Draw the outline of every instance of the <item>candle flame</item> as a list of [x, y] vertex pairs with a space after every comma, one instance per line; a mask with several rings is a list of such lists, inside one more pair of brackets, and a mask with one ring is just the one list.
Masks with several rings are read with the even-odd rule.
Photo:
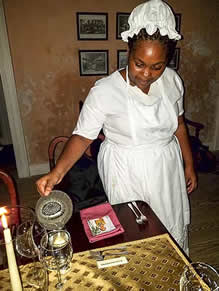
[[0, 215], [6, 214], [7, 212], [7, 210], [3, 207], [1, 207], [0, 210]]
[[3, 228], [7, 228], [8, 227], [7, 220], [5, 215], [7, 212], [7, 211], [3, 206], [1, 209], [0, 207], [0, 212], [2, 224]]

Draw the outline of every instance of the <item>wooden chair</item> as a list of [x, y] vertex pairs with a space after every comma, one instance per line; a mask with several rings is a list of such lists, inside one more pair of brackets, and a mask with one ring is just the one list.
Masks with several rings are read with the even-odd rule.
[[200, 130], [204, 129], [204, 125], [200, 123], [196, 122], [190, 120], [185, 118], [185, 122], [187, 126], [189, 135], [192, 152], [195, 166], [196, 170], [200, 172], [214, 172], [216, 168], [216, 156], [210, 151], [208, 146], [203, 144], [202, 143], [199, 136], [200, 134]]
[[7, 187], [10, 198], [12, 208], [13, 207], [15, 207], [18, 203], [17, 198], [17, 194], [14, 182], [11, 176], [7, 173], [6, 172], [5, 170], [1, 169], [0, 170], [0, 178], [4, 183]]
[[[64, 147], [64, 146], [69, 139], [69, 137], [65, 136], [59, 136], [52, 139], [49, 144], [48, 150], [48, 154], [50, 170], [51, 170], [55, 167], [56, 161], [59, 155]], [[61, 147], [61, 149], [59, 149], [59, 154], [57, 154], [57, 150], [60, 145]]]
[[[11, 203], [10, 207], [16, 207], [18, 204], [18, 200], [16, 188], [14, 182], [12, 178], [5, 170], [1, 169], [0, 170], [0, 178], [6, 186], [7, 187], [8, 193], [10, 197], [10, 201]], [[17, 209], [15, 209], [14, 212], [13, 221], [10, 223], [17, 225], [15, 224], [19, 224], [20, 219], [19, 217], [19, 213]]]
[[190, 127], [194, 128], [195, 132], [195, 137], [198, 138], [199, 138], [199, 136], [200, 130], [204, 128], [204, 125], [200, 123], [192, 121], [186, 118], [185, 117], [185, 122], [188, 127], [189, 130], [189, 126]]
[[[48, 154], [50, 170], [52, 170], [55, 166], [57, 160], [59, 156], [64, 148], [65, 144], [66, 144], [70, 137], [66, 136], [57, 136], [50, 141], [48, 149]], [[104, 135], [103, 134], [99, 134], [98, 138], [95, 140], [93, 142], [87, 149], [84, 154], [85, 157], [87, 158], [95, 161], [96, 159], [97, 154], [98, 150], [98, 145], [96, 144], [100, 144], [104, 139]]]

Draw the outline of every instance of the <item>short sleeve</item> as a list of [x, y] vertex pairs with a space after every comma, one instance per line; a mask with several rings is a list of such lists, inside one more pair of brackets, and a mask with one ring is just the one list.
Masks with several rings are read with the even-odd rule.
[[180, 94], [180, 98], [177, 100], [178, 112], [178, 116], [181, 116], [184, 112], [184, 101], [183, 103], [184, 95], [184, 89], [182, 81], [179, 77], [180, 76], [176, 76], [179, 78], [177, 78], [178, 84], [180, 86], [178, 86]]
[[105, 114], [104, 113], [102, 108], [101, 110], [101, 104], [100, 100], [102, 99], [101, 96], [97, 96], [94, 91], [96, 91], [92, 88], [89, 93], [84, 103], [77, 122], [75, 129], [73, 130], [73, 134], [76, 134], [92, 140], [96, 139], [101, 129], [102, 129], [105, 118]]
[[178, 114], [179, 116], [183, 115], [184, 111], [183, 102], [183, 98], [181, 98], [181, 99], [177, 101], [178, 111], [179, 113]]
[[172, 69], [167, 67], [164, 72], [162, 76], [158, 81], [160, 80], [165, 95], [166, 95], [173, 106], [177, 116], [183, 115], [184, 111], [184, 100], [183, 102], [184, 96], [184, 87], [183, 82], [181, 78], [177, 73], [176, 71]]

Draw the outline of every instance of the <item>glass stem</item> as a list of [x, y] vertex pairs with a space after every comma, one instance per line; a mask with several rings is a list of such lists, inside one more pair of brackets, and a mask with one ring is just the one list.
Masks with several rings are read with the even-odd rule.
[[57, 267], [57, 271], [58, 279], [59, 283], [62, 283], [60, 269], [58, 265]]
[[59, 263], [56, 259], [57, 272], [58, 280], [58, 284], [57, 282], [56, 287], [57, 289], [62, 288], [63, 284], [61, 278], [61, 276]]

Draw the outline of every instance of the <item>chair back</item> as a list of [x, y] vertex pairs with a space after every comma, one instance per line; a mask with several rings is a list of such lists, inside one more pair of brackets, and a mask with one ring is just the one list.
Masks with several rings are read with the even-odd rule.
[[216, 156], [210, 151], [208, 146], [203, 144], [202, 143], [199, 136], [200, 135], [200, 131], [204, 128], [204, 125], [200, 123], [192, 121], [186, 118], [185, 119], [185, 123], [186, 123], [189, 135], [190, 143], [193, 156], [194, 164], [195, 167], [197, 171], [202, 172], [214, 172], [216, 169]]
[[1, 169], [0, 170], [0, 178], [6, 186], [7, 187], [8, 193], [10, 197], [11, 206], [14, 207], [18, 204], [17, 198], [17, 194], [14, 182], [12, 178], [5, 170]]
[[[48, 149], [48, 154], [50, 170], [51, 170], [55, 167], [56, 163], [57, 160], [63, 150], [65, 145], [69, 139], [71, 137], [65, 136], [58, 136], [56, 137], [55, 137], [50, 141]], [[99, 151], [99, 147], [101, 143], [104, 139], [104, 135], [103, 134], [99, 134], [98, 138], [94, 140], [90, 146], [88, 147], [83, 156], [91, 160], [96, 161], [98, 152]]]
[[[16, 207], [18, 204], [18, 198], [16, 189], [15, 184], [12, 178], [5, 170], [1, 169], [0, 170], [0, 178], [6, 186], [7, 188], [10, 199], [10, 207], [14, 207], [16, 209]], [[15, 209], [15, 214], [13, 220], [13, 224], [19, 224], [19, 213], [17, 209], [16, 211]]]
[[193, 130], [195, 134], [193, 135], [197, 138], [199, 138], [199, 136], [200, 130], [204, 128], [204, 125], [200, 123], [192, 121], [186, 118], [185, 117], [185, 122], [190, 133], [190, 135], [192, 135], [191, 131]]
[[57, 136], [50, 141], [48, 149], [48, 154], [50, 170], [52, 170], [55, 166], [56, 162], [64, 147], [64, 146], [69, 139], [69, 137], [65, 136]]

